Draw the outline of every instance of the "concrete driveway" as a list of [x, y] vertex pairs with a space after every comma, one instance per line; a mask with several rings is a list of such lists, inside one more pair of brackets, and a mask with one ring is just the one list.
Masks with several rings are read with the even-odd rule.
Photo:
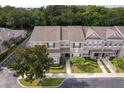
[[64, 83], [58, 88], [124, 88], [124, 78], [71, 78], [64, 81]]
[[21, 87], [18, 83], [16, 77], [13, 77], [13, 72], [7, 69], [3, 69], [5, 70], [0, 71], [0, 88], [21, 88]]

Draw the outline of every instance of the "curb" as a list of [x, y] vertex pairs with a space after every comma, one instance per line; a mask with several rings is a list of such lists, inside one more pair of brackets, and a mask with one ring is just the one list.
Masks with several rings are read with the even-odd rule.
[[17, 77], [17, 82], [21, 87], [26, 88], [28, 87], [23, 85], [22, 85]]
[[58, 88], [69, 78], [65, 78], [58, 86], [55, 87]]
[[21, 78], [17, 78], [17, 83], [24, 88], [57, 88], [61, 86], [67, 78], [66, 78], [57, 86], [26, 86], [20, 83], [19, 79]]

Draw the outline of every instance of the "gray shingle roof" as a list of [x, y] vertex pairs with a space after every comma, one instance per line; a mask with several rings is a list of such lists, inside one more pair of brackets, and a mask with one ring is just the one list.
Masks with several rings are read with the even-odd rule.
[[[113, 26], [90, 26], [92, 27], [86, 26], [60, 26], [62, 27], [58, 26], [35, 26], [34, 30], [33, 31], [31, 36], [30, 41], [57, 41], [64, 40], [77, 41], [81, 42], [79, 41], [84, 41], [87, 35], [93, 32], [95, 32], [99, 37], [99, 38], [103, 39], [107, 39], [109, 37], [113, 35], [113, 33], [115, 33], [119, 34], [120, 38], [122, 38], [122, 36], [118, 33], [117, 29]], [[123, 35], [124, 33], [124, 29], [123, 29], [124, 27], [121, 27], [121, 30], [123, 30]]]
[[26, 31], [22, 30], [13, 30], [6, 28], [0, 28], [0, 36], [3, 40], [7, 40], [13, 37], [17, 37], [21, 35]]
[[59, 41], [60, 39], [60, 26], [35, 26], [31, 36], [30, 41]]
[[82, 28], [82, 26], [63, 26], [62, 29], [62, 40], [66, 40], [77, 41], [84, 41], [84, 36]]
[[117, 27], [122, 34], [124, 35], [124, 26], [117, 26]]
[[111, 35], [115, 32], [119, 34], [117, 30], [114, 26], [110, 27], [111, 26], [93, 26], [89, 27], [87, 26], [83, 26], [85, 37], [87, 36], [88, 31], [92, 30], [93, 31], [97, 33], [100, 37], [101, 39], [105, 39]]

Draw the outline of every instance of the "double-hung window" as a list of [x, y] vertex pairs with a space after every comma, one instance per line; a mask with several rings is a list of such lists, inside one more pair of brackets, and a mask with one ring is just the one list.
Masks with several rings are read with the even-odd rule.
[[114, 44], [114, 46], [117, 46], [117, 44]]
[[73, 43], [73, 48], [81, 48], [81, 43]]
[[47, 42], [47, 47], [50, 48], [54, 48], [55, 47], [55, 43], [51, 42], [49, 42], [48, 44]]
[[119, 44], [119, 46], [122, 46], [122, 44]]
[[107, 43], [105, 43], [105, 46], [107, 46]]

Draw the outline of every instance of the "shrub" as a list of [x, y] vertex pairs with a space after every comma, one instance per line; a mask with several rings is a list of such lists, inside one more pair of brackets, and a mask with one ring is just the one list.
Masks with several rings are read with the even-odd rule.
[[114, 57], [110, 57], [109, 60], [111, 61], [112, 60], [116, 58]]
[[114, 58], [112, 61], [112, 63], [121, 68], [124, 69], [124, 58]]
[[65, 65], [66, 61], [66, 58], [63, 56], [61, 56], [60, 59], [60, 63], [61, 65]]
[[72, 61], [73, 65], [85, 65], [86, 61], [85, 63], [85, 58], [81, 57], [73, 57], [71, 61]]
[[58, 64], [52, 64], [50, 68], [51, 69], [61, 69], [65, 66]]
[[82, 71], [87, 72], [93, 73], [95, 70], [93, 66], [87, 65], [88, 66], [83, 66]]

